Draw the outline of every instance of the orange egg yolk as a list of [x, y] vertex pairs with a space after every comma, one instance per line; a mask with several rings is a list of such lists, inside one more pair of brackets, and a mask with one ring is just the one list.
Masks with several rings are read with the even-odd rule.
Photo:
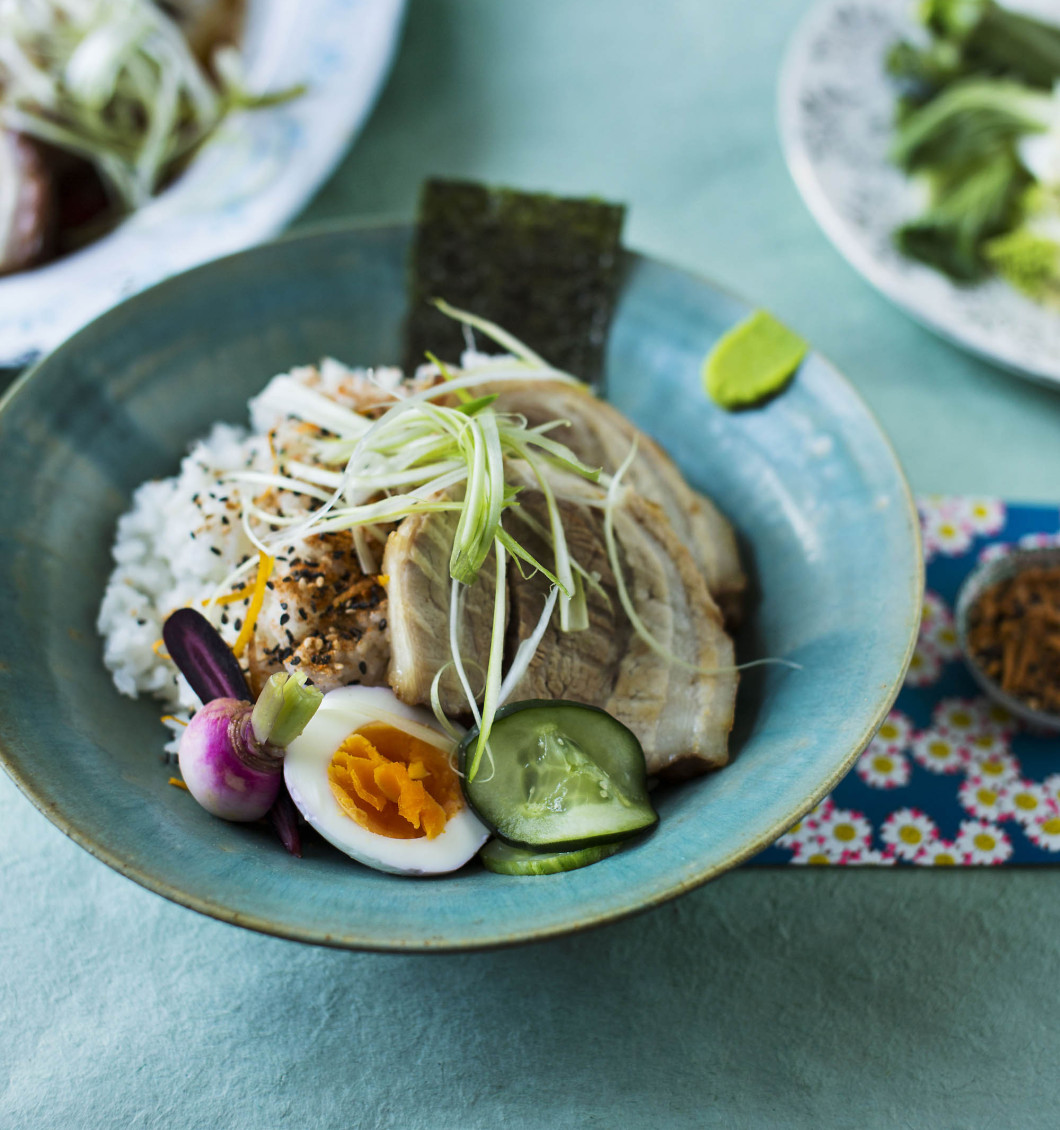
[[371, 832], [391, 838], [434, 838], [444, 831], [447, 820], [464, 806], [458, 779], [445, 752], [433, 745], [385, 723], [372, 723], [349, 735], [335, 753], [328, 768], [328, 779], [333, 794], [345, 813]]

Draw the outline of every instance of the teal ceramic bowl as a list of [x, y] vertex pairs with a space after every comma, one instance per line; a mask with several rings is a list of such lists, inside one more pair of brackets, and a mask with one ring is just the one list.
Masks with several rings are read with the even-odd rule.
[[12, 387], [0, 414], [0, 749], [6, 769], [30, 800], [87, 851], [152, 891], [218, 919], [289, 938], [341, 947], [400, 951], [465, 949], [547, 938], [612, 921], [690, 890], [761, 849], [819, 800], [849, 769], [896, 697], [914, 644], [922, 592], [917, 519], [902, 472], [879, 428], [847, 382], [821, 356], [809, 356], [788, 391], [760, 410], [730, 416], [711, 405], [700, 387], [700, 362], [718, 336], [747, 312], [746, 304], [691, 275], [630, 254], [607, 355], [609, 398], [667, 448], [690, 480], [715, 498], [738, 529], [755, 590], [750, 617], [738, 644], [741, 657], [785, 656], [802, 669], [760, 668], [744, 673], [738, 701], [733, 763], [717, 774], [656, 793], [662, 823], [645, 841], [591, 868], [549, 877], [507, 878], [472, 867], [436, 880], [403, 879], [361, 868], [311, 836], [303, 860], [288, 856], [266, 830], [216, 821], [169, 784], [156, 705], [119, 697], [103, 667], [94, 621], [107, 574], [115, 523], [141, 480], [172, 474], [189, 443], [217, 419], [244, 421], [246, 401], [272, 374], [328, 354], [352, 364], [382, 364], [399, 358], [410, 229], [392, 226], [321, 231], [260, 247], [173, 278], [117, 307], [71, 339]]

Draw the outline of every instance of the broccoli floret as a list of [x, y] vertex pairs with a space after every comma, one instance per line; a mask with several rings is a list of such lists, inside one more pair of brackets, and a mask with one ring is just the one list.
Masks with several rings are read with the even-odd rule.
[[1012, 77], [1040, 89], [1050, 89], [1060, 77], [1060, 28], [1004, 7], [993, 0], [922, 0], [919, 19], [936, 38], [957, 46], [966, 70]]
[[888, 75], [909, 87], [909, 92], [927, 94], [932, 93], [963, 75], [964, 67], [959, 46], [946, 40], [934, 40], [925, 47], [901, 40], [891, 46], [887, 54], [886, 66]]
[[[900, 82], [892, 158], [899, 167], [926, 182], [930, 201], [924, 213], [894, 233], [899, 249], [962, 282], [975, 282], [995, 270], [1027, 294], [1060, 296], [1056, 255], [1060, 244], [1060, 199], [1048, 205], [1027, 191], [1035, 177], [1054, 180], [1060, 106], [1052, 88], [1060, 89], [1060, 28], [1003, 8], [994, 0], [920, 0], [919, 19], [931, 36], [925, 47], [902, 42], [890, 49], [888, 69]], [[1042, 222], [1045, 212], [1053, 216], [1048, 226]]]
[[962, 170], [951, 177], [937, 177], [933, 189], [933, 201], [923, 215], [899, 228], [895, 235], [896, 243], [902, 252], [931, 266], [962, 282], [977, 282], [989, 272], [989, 264], [982, 254], [982, 242], [1009, 228], [1019, 215], [1019, 200], [1029, 178], [1011, 154], [1003, 153], [971, 170]]
[[986, 242], [984, 249], [986, 258], [998, 273], [1012, 285], [1039, 302], [1048, 298], [1060, 299], [1060, 244], [1051, 238], [1022, 227]]
[[986, 242], [982, 250], [987, 262], [1012, 285], [1035, 300], [1060, 303], [1060, 202], [1055, 191], [1035, 184], [1024, 193], [1021, 203], [1022, 220], [1019, 226]]

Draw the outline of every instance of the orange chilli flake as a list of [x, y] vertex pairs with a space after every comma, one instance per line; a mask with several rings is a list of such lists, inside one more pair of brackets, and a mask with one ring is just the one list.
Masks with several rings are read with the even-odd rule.
[[170, 777], [168, 780], [168, 784], [174, 787], [176, 787], [185, 791], [189, 791], [187, 786], [181, 779], [174, 777]]

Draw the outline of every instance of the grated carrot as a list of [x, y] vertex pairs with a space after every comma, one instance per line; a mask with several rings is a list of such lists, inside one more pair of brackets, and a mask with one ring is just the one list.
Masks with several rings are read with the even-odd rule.
[[155, 655], [160, 658], [166, 660], [170, 659], [170, 656], [164, 650], [164, 640], [160, 638], [152, 644], [152, 650]]
[[259, 562], [253, 595], [244, 623], [232, 648], [233, 653], [237, 658], [241, 656], [253, 633], [257, 617], [263, 604], [266, 589], [266, 585], [275, 563], [275, 559], [259, 551]]
[[254, 584], [249, 584], [233, 592], [217, 597], [212, 600], [208, 598], [201, 601], [202, 606], [205, 607], [211, 604], [225, 605], [246, 599], [252, 596], [255, 590]]
[[185, 727], [189, 724], [187, 721], [178, 718], [173, 715], [168, 714], [161, 716], [160, 720], [164, 723], [169, 722], [178, 724]]
[[170, 777], [168, 781], [169, 785], [188, 791], [188, 786], [181, 780], [175, 777]]

